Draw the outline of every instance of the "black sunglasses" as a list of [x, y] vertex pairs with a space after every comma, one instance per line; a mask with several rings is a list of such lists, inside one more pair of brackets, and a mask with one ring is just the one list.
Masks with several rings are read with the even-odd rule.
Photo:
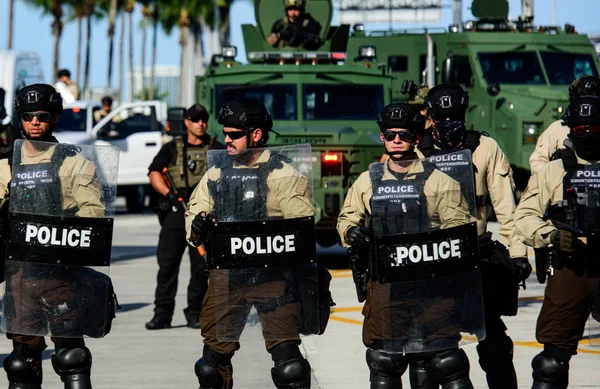
[[406, 142], [411, 142], [413, 138], [413, 134], [409, 131], [394, 131], [388, 130], [383, 132], [383, 136], [386, 141], [394, 141], [396, 138], [396, 136], [399, 136], [400, 140]]
[[236, 140], [241, 138], [247, 135], [246, 131], [233, 131], [227, 132], [223, 130], [223, 133], [225, 137], [229, 137], [232, 140]]
[[40, 122], [49, 123], [52, 119], [52, 114], [49, 112], [25, 112], [21, 113], [21, 119], [27, 122], [31, 122], [35, 116]]

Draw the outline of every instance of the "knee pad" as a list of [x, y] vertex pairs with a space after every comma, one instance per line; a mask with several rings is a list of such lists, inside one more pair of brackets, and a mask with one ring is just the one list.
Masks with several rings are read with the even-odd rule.
[[366, 356], [367, 364], [371, 373], [371, 387], [381, 389], [389, 389], [401, 387], [401, 378], [408, 366], [408, 358], [404, 355], [400, 353], [387, 352], [387, 351], [375, 349], [367, 349]]
[[[429, 361], [429, 367], [432, 374], [437, 381], [444, 387], [444, 383], [448, 383], [463, 380], [468, 380], [470, 368], [469, 360], [463, 349], [456, 349], [452, 350], [442, 351]], [[460, 388], [469, 386], [455, 386], [454, 387]]]
[[87, 389], [92, 387], [90, 378], [92, 362], [92, 356], [90, 350], [86, 347], [79, 347], [75, 348], [67, 348], [59, 349], [52, 357], [51, 361], [55, 372], [65, 381], [65, 388], [74, 389]]
[[486, 371], [500, 365], [512, 364], [514, 348], [511, 337], [505, 336], [503, 337], [489, 338], [482, 341], [477, 345], [477, 350], [479, 357], [479, 363], [483, 370]]
[[230, 359], [222, 356], [213, 351], [209, 346], [204, 346], [203, 357], [196, 362], [194, 369], [200, 385], [200, 388], [205, 389], [221, 389], [224, 383], [224, 379], [217, 369], [218, 365], [230, 365]]
[[569, 364], [570, 354], [564, 353], [561, 355], [557, 355], [550, 350], [545, 350], [534, 357], [532, 361], [533, 375], [534, 382], [552, 384], [554, 388], [567, 388], [568, 384]]
[[20, 389], [37, 389], [41, 388], [42, 378], [41, 351], [35, 351], [31, 350], [25, 345], [15, 345], [15, 350], [4, 359], [4, 368], [6, 372], [9, 383], [9, 388]]
[[301, 355], [298, 345], [294, 342], [285, 342], [278, 345], [271, 350], [272, 358], [274, 362], [274, 366], [271, 370], [272, 379], [275, 385], [279, 389], [308, 389], [311, 385], [311, 368], [309, 362]]

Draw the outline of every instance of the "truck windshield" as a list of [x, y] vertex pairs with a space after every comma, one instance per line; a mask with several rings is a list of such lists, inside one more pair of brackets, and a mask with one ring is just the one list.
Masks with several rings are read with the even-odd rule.
[[553, 52], [541, 52], [541, 57], [547, 73], [550, 83], [556, 85], [568, 85], [576, 78], [583, 75], [591, 75], [598, 76], [597, 70], [591, 55], [587, 54], [559, 53]]
[[304, 120], [376, 120], [377, 116], [383, 108], [383, 87], [379, 85], [342, 85], [321, 84], [317, 85], [304, 85], [303, 90]]
[[263, 102], [269, 110], [274, 120], [297, 120], [296, 97], [296, 86], [293, 84], [274, 84], [270, 85], [251, 85], [247, 86], [239, 85], [216, 85], [217, 107], [217, 112], [223, 104], [236, 98], [243, 97], [255, 98]]
[[54, 129], [54, 131], [58, 132], [65, 131], [86, 131], [86, 127], [87, 109], [83, 108], [66, 108], [63, 112], [59, 117]]
[[544, 84], [546, 83], [539, 60], [535, 52], [505, 52], [501, 53], [478, 53], [479, 62], [480, 62], [484, 76], [488, 84], [494, 83], [503, 84]]

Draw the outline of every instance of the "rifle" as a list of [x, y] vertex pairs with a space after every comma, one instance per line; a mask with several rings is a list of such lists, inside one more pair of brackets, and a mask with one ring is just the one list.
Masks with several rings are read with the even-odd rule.
[[365, 301], [367, 296], [368, 274], [367, 261], [363, 258], [364, 252], [354, 248], [350, 247], [347, 252], [350, 258], [349, 261], [349, 266], [352, 272], [353, 280], [355, 284], [357, 295], [358, 301], [361, 302]]
[[[177, 190], [177, 188], [166, 166], [162, 171], [163, 176], [167, 185], [172, 193], [173, 193], [177, 196], [178, 200], [182, 206], [184, 211], [187, 210], [187, 205], [183, 198]], [[206, 254], [204, 247], [201, 245], [197, 247], [198, 251], [201, 256], [205, 256]], [[176, 206], [173, 206], [173, 212], [177, 212], [178, 210]]]

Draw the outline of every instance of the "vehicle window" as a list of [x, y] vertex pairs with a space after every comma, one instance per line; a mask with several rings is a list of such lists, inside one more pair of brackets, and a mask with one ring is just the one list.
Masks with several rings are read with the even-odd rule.
[[483, 71], [484, 77], [488, 84], [492, 83], [507, 84], [545, 84], [546, 82], [537, 56], [535, 52], [505, 52], [501, 53], [478, 53], [478, 57]]
[[59, 117], [54, 129], [55, 132], [70, 131], [78, 131], [85, 132], [87, 124], [87, 109], [83, 109], [75, 107], [73, 108], [66, 108], [63, 112]]
[[114, 139], [123, 139], [135, 133], [154, 131], [161, 131], [161, 126], [157, 123], [155, 107], [151, 106], [144, 106], [142, 107], [135, 107], [123, 110], [110, 121], [104, 124], [104, 125], [100, 131], [107, 133], [114, 131], [110, 137]]
[[469, 86], [473, 86], [473, 82], [472, 77], [473, 73], [471, 67], [468, 56], [458, 55], [454, 55], [456, 76], [456, 83]]
[[271, 85], [251, 85], [247, 86], [237, 85], [220, 85], [216, 86], [217, 105], [217, 112], [224, 103], [239, 97], [248, 97], [255, 98], [263, 102], [270, 112], [272, 116], [273, 120], [297, 120], [296, 86], [292, 84], [273, 84]]
[[408, 57], [406, 56], [389, 56], [388, 59], [388, 65], [391, 71], [394, 72], [404, 72], [408, 71]]
[[552, 52], [541, 52], [542, 61], [545, 67], [550, 83], [557, 85], [566, 85], [571, 84], [573, 80], [582, 75], [590, 75], [599, 76], [595, 64], [591, 55], [587, 54], [558, 53]]
[[304, 85], [303, 90], [304, 119], [309, 120], [375, 120], [383, 108], [383, 87], [379, 85], [335, 85], [328, 84], [324, 85]]
[[19, 58], [15, 65], [15, 84], [17, 91], [26, 86], [29, 85], [43, 82], [43, 76], [41, 66], [37, 58]]

